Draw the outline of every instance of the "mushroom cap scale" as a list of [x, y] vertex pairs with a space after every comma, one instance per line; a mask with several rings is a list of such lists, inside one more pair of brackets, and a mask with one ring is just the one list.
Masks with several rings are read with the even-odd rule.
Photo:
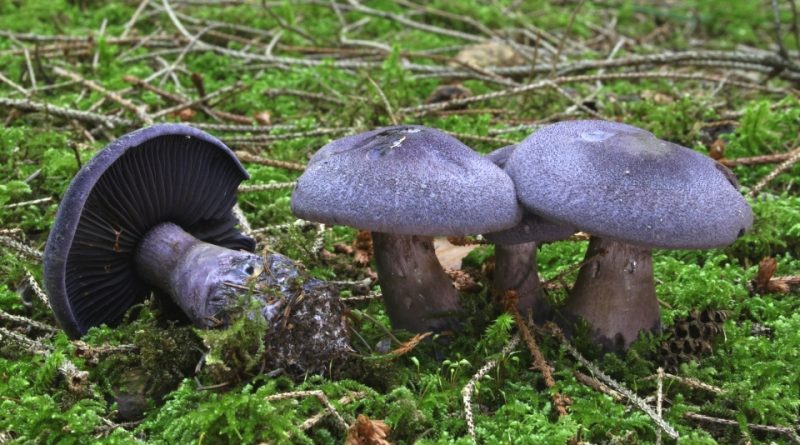
[[292, 197], [292, 210], [298, 217], [330, 224], [339, 224], [377, 232], [424, 236], [447, 235], [454, 236], [500, 230], [514, 225], [521, 217], [512, 181], [502, 170], [453, 137], [439, 131], [420, 126], [395, 126], [382, 128], [336, 140], [323, 147], [312, 157], [306, 170], [299, 179]]
[[[521, 221], [516, 225], [507, 229], [482, 235], [490, 242], [496, 244], [512, 245], [533, 242], [552, 242], [562, 240], [567, 238], [577, 231], [573, 227], [549, 221], [534, 213], [523, 209], [523, 215]], [[516, 145], [511, 145], [489, 152], [485, 157], [501, 168], [505, 168], [509, 158], [516, 148]]]
[[544, 127], [524, 140], [510, 156], [506, 170], [513, 179], [523, 206], [549, 219], [571, 225], [599, 236], [648, 247], [675, 248], [708, 248], [728, 245], [752, 226], [752, 211], [737, 189], [730, 172], [710, 158], [687, 148], [657, 138], [650, 132], [628, 125], [612, 122], [588, 120], [562, 122]]
[[238, 232], [231, 209], [235, 202], [237, 185], [249, 176], [230, 149], [217, 139], [201, 131], [185, 125], [164, 124], [152, 126], [128, 134], [108, 145], [78, 172], [63, 197], [45, 249], [44, 282], [58, 322], [71, 337], [80, 336], [93, 326], [105, 323], [112, 325], [119, 323], [128, 308], [142, 301], [152, 290], [136, 274], [133, 258], [139, 240], [153, 227], [164, 222], [174, 222], [200, 240], [234, 249], [254, 249], [254, 241]]

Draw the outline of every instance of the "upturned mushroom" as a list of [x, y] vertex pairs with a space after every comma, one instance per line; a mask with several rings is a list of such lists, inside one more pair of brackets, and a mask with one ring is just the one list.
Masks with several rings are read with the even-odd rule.
[[[513, 289], [518, 295], [517, 306], [522, 314], [532, 311], [534, 321], [539, 324], [550, 318], [551, 308], [539, 279], [537, 263], [537, 250], [540, 243], [564, 240], [577, 231], [572, 227], [551, 222], [529, 211], [523, 210], [523, 217], [519, 224], [506, 230], [484, 234], [485, 238], [495, 245], [495, 263], [493, 283], [494, 292], [499, 295]], [[485, 156], [500, 168], [505, 168], [508, 159], [517, 145], [511, 145], [491, 152]]]
[[312, 157], [306, 170], [299, 179], [292, 197], [292, 210], [299, 217], [328, 224], [341, 224], [372, 231], [376, 264], [387, 312], [394, 327], [417, 332], [455, 327], [451, 315], [460, 309], [457, 291], [434, 255], [432, 236], [457, 236], [502, 230], [516, 224], [521, 216], [510, 178], [499, 168], [453, 137], [436, 130], [419, 126], [394, 126], [374, 130], [336, 140], [325, 146]]
[[564, 311], [570, 318], [584, 318], [593, 328], [596, 339], [608, 349], [626, 349], [640, 331], [658, 329], [660, 325], [659, 307], [655, 292], [651, 253], [651, 248], [699, 249], [725, 246], [733, 242], [752, 226], [752, 211], [740, 193], [734, 176], [728, 169], [711, 159], [687, 148], [656, 138], [653, 134], [632, 126], [611, 122], [592, 120], [564, 122], [546, 126], [524, 140], [509, 158], [506, 170], [514, 181], [520, 200], [525, 208], [554, 221], [573, 226], [592, 234], [586, 257], [588, 262], [580, 271], [578, 278], [565, 304]]

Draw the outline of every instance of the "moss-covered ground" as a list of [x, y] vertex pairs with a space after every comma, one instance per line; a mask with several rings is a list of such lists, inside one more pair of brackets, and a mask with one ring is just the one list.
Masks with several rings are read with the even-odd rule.
[[[60, 199], [78, 167], [111, 140], [152, 120], [225, 125], [205, 128], [237, 150], [271, 159], [301, 163], [332, 138], [396, 122], [427, 125], [451, 132], [482, 154], [524, 138], [539, 124], [567, 119], [600, 117], [641, 126], [657, 136], [727, 160], [788, 152], [800, 146], [800, 106], [795, 89], [800, 75], [795, 1], [539, 1], [535, 0], [335, 1], [200, 1], [0, 0], [0, 237], [0, 443], [344, 443], [346, 432], [334, 414], [304, 424], [326, 408], [317, 397], [278, 399], [269, 396], [300, 390], [322, 390], [348, 425], [361, 413], [392, 428], [387, 440], [400, 444], [471, 443], [461, 392], [471, 377], [491, 359], [499, 362], [475, 387], [471, 404], [478, 443], [675, 443], [654, 421], [625, 398], [617, 399], [578, 380], [590, 374], [553, 336], [538, 334], [543, 353], [553, 368], [558, 391], [572, 400], [565, 417], [555, 414], [551, 397], [524, 344], [501, 356], [501, 351], [517, 329], [512, 318], [491, 304], [487, 289], [492, 247], [477, 247], [464, 262], [482, 287], [478, 293], [463, 294], [465, 330], [454, 338], [426, 340], [403, 355], [381, 354], [412, 337], [397, 331], [394, 342], [380, 299], [349, 303], [356, 360], [334, 375], [293, 378], [263, 374], [258, 339], [265, 327], [247, 321], [214, 336], [165, 322], [147, 303], [118, 328], [94, 328], [80, 343], [13, 315], [56, 327], [54, 317], [37, 295], [27, 274], [40, 283], [43, 269], [34, 252], [24, 255], [12, 240], [42, 251]], [[675, 326], [699, 310], [726, 311], [708, 352], [682, 355], [663, 383], [663, 419], [680, 433], [682, 444], [743, 443], [797, 443], [800, 411], [800, 292], [790, 282], [787, 293], [765, 291], [754, 284], [763, 257], [777, 260], [776, 277], [800, 275], [800, 167], [792, 166], [763, 186], [758, 184], [778, 163], [732, 166], [755, 213], [754, 229], [725, 250], [655, 252], [654, 265], [665, 333], [642, 337], [626, 355], [603, 355], [580, 335], [573, 342], [597, 367], [655, 408], [661, 343], [676, 335]], [[356, 237], [350, 228], [332, 227], [323, 233], [324, 253], [315, 253], [316, 230], [294, 226], [261, 233], [260, 244], [302, 262], [317, 278], [357, 281], [368, 276], [341, 248]], [[241, 194], [239, 203], [253, 228], [293, 222], [289, 188]], [[540, 273], [548, 280], [582, 260], [587, 241], [573, 240], [544, 245], [539, 254]], [[514, 93], [440, 110], [418, 110], [437, 87], [458, 81], [474, 95], [502, 91]], [[453, 61], [465, 46], [492, 39], [512, 49], [508, 65], [536, 65], [536, 70], [496, 71], [485, 55], [460, 64]], [[689, 54], [681, 60], [580, 69], [574, 63], [669, 53]], [[292, 182], [300, 172], [246, 161], [252, 184]], [[134, 77], [188, 101], [219, 92], [190, 110], [158, 114], [176, 101], [132, 81]], [[508, 89], [547, 79], [560, 84], [515, 92]], [[565, 75], [627, 75], [564, 81]], [[549, 297], [563, 300], [565, 288], [553, 285]], [[576, 272], [555, 283], [572, 284]], [[94, 113], [68, 116], [64, 109]], [[94, 87], [118, 93], [121, 101]], [[30, 104], [49, 104], [51, 111]]]

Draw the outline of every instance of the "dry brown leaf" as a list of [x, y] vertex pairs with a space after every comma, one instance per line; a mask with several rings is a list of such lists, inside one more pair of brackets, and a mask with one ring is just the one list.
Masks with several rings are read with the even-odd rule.
[[412, 350], [424, 339], [432, 334], [432, 332], [424, 332], [416, 335], [407, 341], [391, 352], [391, 354], [398, 356], [404, 355]]
[[254, 113], [254, 117], [257, 123], [261, 125], [271, 125], [271, 113], [268, 111], [264, 110], [259, 112]]
[[709, 156], [713, 159], [718, 160], [724, 158], [725, 151], [726, 145], [724, 139], [718, 138], [713, 142], [709, 148]]
[[372, 420], [360, 413], [357, 420], [350, 428], [347, 433], [345, 445], [393, 445], [390, 441], [385, 439], [390, 431], [390, 427], [384, 422], [380, 420]]
[[354, 262], [360, 266], [365, 266], [369, 264], [373, 254], [373, 245], [370, 231], [360, 230], [353, 244], [354, 252]]
[[755, 281], [756, 289], [761, 294], [767, 290], [770, 280], [773, 276], [777, 268], [777, 261], [771, 257], [765, 257], [759, 262], [759, 267]]
[[449, 276], [457, 290], [461, 292], [472, 293], [476, 293], [481, 290], [481, 286], [477, 283], [473, 277], [463, 270], [455, 269], [445, 269], [445, 273]]
[[441, 85], [434, 89], [425, 101], [428, 104], [433, 103], [446, 102], [471, 96], [473, 94], [469, 89], [458, 83], [455, 84]]
[[174, 116], [178, 117], [182, 122], [187, 122], [191, 121], [196, 117], [196, 113], [193, 109], [189, 108], [184, 108], [174, 113]]
[[492, 41], [468, 46], [463, 49], [456, 55], [455, 60], [456, 64], [461, 64], [469, 66], [483, 67], [498, 66], [496, 67], [521, 65], [525, 61], [511, 46], [498, 42]]

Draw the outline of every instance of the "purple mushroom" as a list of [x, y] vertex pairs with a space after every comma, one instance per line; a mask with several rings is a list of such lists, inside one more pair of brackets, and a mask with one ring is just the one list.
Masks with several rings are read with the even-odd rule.
[[596, 339], [608, 349], [625, 349], [642, 330], [654, 330], [660, 326], [659, 307], [655, 292], [651, 254], [651, 248], [698, 249], [729, 245], [752, 226], [752, 211], [740, 193], [733, 174], [715, 161], [690, 149], [658, 139], [649, 132], [624, 124], [592, 120], [564, 122], [546, 126], [524, 140], [509, 158], [506, 170], [514, 181], [520, 200], [525, 208], [554, 221], [573, 226], [592, 234], [587, 255], [592, 261], [582, 268], [563, 309], [569, 317], [585, 319], [594, 327]]
[[[537, 263], [537, 249], [539, 243], [556, 241], [566, 239], [577, 231], [572, 227], [551, 222], [527, 210], [523, 210], [522, 220], [516, 226], [502, 231], [484, 234], [484, 237], [495, 245], [495, 265], [493, 285], [495, 293], [501, 295], [508, 290], [516, 290], [518, 297], [518, 308], [522, 314], [532, 311], [534, 322], [541, 323], [550, 318], [551, 309], [539, 279]], [[485, 156], [501, 168], [505, 168], [508, 159], [517, 146], [513, 145], [498, 149]]]
[[457, 292], [435, 256], [432, 236], [457, 236], [502, 230], [518, 223], [521, 214], [510, 178], [499, 168], [453, 137], [436, 130], [419, 126], [395, 126], [382, 128], [336, 140], [319, 150], [311, 159], [307, 169], [299, 179], [292, 197], [292, 210], [299, 217], [329, 224], [341, 224], [372, 231], [376, 264], [387, 312], [394, 327], [419, 332], [455, 327], [450, 316], [460, 308]]
[[237, 186], [249, 176], [229, 148], [215, 138], [199, 130], [183, 125], [156, 125], [124, 135], [101, 151], [79, 171], [63, 197], [45, 249], [44, 274], [46, 289], [57, 319], [65, 331], [73, 338], [81, 336], [92, 326], [117, 324], [130, 307], [142, 301], [152, 292], [168, 294], [171, 299], [195, 325], [203, 327], [225, 323], [225, 310], [238, 291], [230, 286], [246, 285], [263, 270], [262, 258], [249, 252], [255, 248], [254, 240], [239, 233], [231, 210], [235, 202]]

